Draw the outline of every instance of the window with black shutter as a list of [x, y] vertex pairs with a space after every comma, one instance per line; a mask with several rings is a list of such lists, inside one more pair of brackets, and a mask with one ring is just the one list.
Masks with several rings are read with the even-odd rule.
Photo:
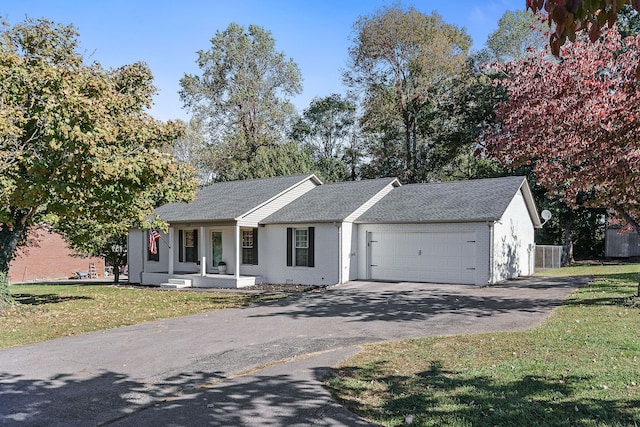
[[314, 227], [310, 227], [306, 228], [287, 228], [287, 266], [299, 266], [314, 267], [315, 263], [314, 261], [315, 253], [314, 249], [315, 245], [315, 231]]

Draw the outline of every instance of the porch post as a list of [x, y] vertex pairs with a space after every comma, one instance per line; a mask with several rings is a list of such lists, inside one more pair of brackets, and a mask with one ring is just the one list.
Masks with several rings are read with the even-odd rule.
[[174, 229], [173, 227], [169, 227], [168, 232], [168, 274], [173, 274], [174, 272]]
[[240, 226], [236, 223], [234, 228], [235, 242], [235, 258], [234, 277], [239, 280], [240, 274], [240, 248], [241, 244], [240, 237]]
[[206, 242], [205, 227], [201, 226], [199, 229], [199, 246], [198, 250], [200, 255], [200, 260], [201, 276], [205, 276], [207, 268], [205, 251], [206, 246]]

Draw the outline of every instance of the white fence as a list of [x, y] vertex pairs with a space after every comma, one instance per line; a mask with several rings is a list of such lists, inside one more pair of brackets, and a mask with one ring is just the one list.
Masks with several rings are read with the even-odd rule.
[[536, 245], [535, 250], [535, 271], [541, 271], [549, 269], [557, 268], [561, 268], [561, 260], [562, 256], [563, 246], [545, 245]]

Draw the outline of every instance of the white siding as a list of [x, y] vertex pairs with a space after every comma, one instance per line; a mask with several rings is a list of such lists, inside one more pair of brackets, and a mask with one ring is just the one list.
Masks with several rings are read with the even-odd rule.
[[493, 283], [507, 279], [533, 274], [534, 262], [534, 228], [522, 192], [518, 192], [513, 198], [502, 217], [494, 226]]
[[237, 222], [242, 226], [253, 227], [257, 227], [258, 223], [265, 218], [314, 188], [318, 185], [310, 178], [309, 178], [293, 187], [293, 188], [287, 190], [266, 203], [241, 217]]
[[475, 257], [476, 261], [474, 282], [478, 285], [486, 284], [489, 278], [489, 227], [487, 223], [447, 223], [443, 224], [360, 224], [358, 227], [358, 249], [357, 253], [358, 271], [358, 279], [366, 280], [371, 278], [371, 273], [367, 237], [368, 233], [391, 233], [400, 234], [405, 233], [409, 234], [422, 233], [435, 233], [439, 235], [449, 233], [456, 235], [475, 235]]
[[143, 265], [143, 260], [146, 256], [145, 233], [141, 230], [133, 229], [129, 231], [127, 239], [128, 271], [128, 279], [129, 283], [141, 283], [141, 279], [144, 266]]
[[342, 279], [344, 283], [349, 280], [358, 280], [358, 236], [359, 226], [356, 224], [345, 222], [342, 227], [342, 243], [343, 247], [342, 251], [343, 267], [343, 275]]
[[260, 228], [261, 235], [259, 239], [260, 251], [260, 263], [266, 282], [284, 284], [303, 284], [324, 285], [337, 284], [339, 280], [338, 252], [339, 244], [339, 228], [332, 224], [312, 224], [296, 224], [294, 228], [315, 227], [314, 267], [303, 267], [287, 266], [286, 250], [287, 246], [287, 225], [271, 224]]

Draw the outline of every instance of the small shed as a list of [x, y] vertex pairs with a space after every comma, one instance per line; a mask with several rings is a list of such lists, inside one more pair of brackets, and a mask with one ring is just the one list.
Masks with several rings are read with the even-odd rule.
[[629, 257], [640, 256], [640, 236], [634, 232], [622, 232], [619, 227], [611, 227], [606, 229], [605, 238], [605, 257], [621, 257], [625, 258]]

